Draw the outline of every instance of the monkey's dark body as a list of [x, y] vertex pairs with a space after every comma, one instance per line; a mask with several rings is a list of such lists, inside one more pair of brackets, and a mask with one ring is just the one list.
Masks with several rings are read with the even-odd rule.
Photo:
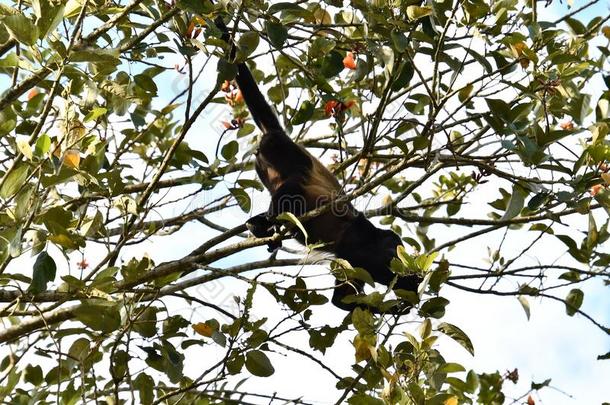
[[[341, 194], [341, 187], [336, 178], [323, 164], [303, 148], [292, 141], [285, 132], [258, 87], [247, 66], [243, 63], [238, 65], [236, 81], [254, 120], [263, 133], [256, 156], [256, 170], [261, 180], [270, 193], [272, 200], [268, 211], [252, 218], [247, 222], [248, 228], [256, 237], [264, 237], [273, 235], [277, 215], [287, 211], [299, 216], [329, 202]], [[389, 270], [391, 260], [396, 256], [396, 247], [402, 244], [400, 237], [391, 231], [377, 228], [348, 202], [333, 209], [303, 222], [310, 242], [323, 242], [322, 249], [350, 262], [351, 266], [365, 268], [376, 282], [389, 286], [396, 275]], [[344, 297], [362, 292], [363, 286], [362, 281], [355, 280], [349, 283], [337, 283], [332, 300], [336, 306], [345, 310], [352, 310], [356, 305], [343, 302]], [[416, 291], [420, 279], [416, 275], [398, 278], [394, 288]], [[295, 237], [303, 244], [303, 235], [299, 232]], [[220, 25], [227, 32], [221, 20]]]

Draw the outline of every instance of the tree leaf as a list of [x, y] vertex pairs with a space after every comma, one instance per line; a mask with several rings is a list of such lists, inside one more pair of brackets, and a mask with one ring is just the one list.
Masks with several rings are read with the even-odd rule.
[[137, 86], [152, 94], [156, 95], [158, 89], [157, 86], [154, 81], [149, 75], [145, 74], [139, 74], [134, 76], [134, 80]]
[[265, 24], [265, 29], [267, 33], [269, 40], [273, 46], [277, 48], [281, 48], [288, 37], [288, 32], [286, 28], [282, 24], [274, 22], [268, 21]]
[[463, 347], [474, 357], [474, 348], [470, 339], [466, 333], [456, 326], [452, 324], [444, 322], [438, 325], [438, 330], [444, 334], [450, 337], [458, 343]]
[[34, 263], [32, 281], [28, 290], [31, 294], [36, 294], [46, 290], [47, 284], [55, 279], [56, 273], [56, 265], [52, 257], [46, 252], [41, 252]]
[[501, 218], [501, 220], [508, 220], [514, 218], [519, 215], [524, 206], [525, 198], [528, 194], [527, 190], [516, 184], [513, 187], [513, 191], [506, 210], [504, 214]]
[[348, 405], [382, 405], [386, 402], [378, 398], [373, 397], [364, 393], [356, 393], [347, 400]]
[[445, 307], [449, 304], [449, 300], [442, 297], [433, 297], [423, 303], [419, 311], [422, 316], [428, 316], [437, 319], [442, 317], [445, 313]]
[[247, 213], [251, 211], [251, 198], [245, 190], [241, 188], [230, 188], [229, 190], [242, 210]]
[[306, 122], [313, 116], [315, 108], [313, 104], [309, 100], [305, 100], [301, 105], [295, 114], [292, 118], [291, 123], [294, 125], [298, 125], [302, 124]]
[[408, 46], [408, 41], [404, 33], [396, 30], [391, 31], [391, 36], [392, 42], [396, 50], [400, 53], [404, 52]]
[[303, 233], [305, 240], [305, 244], [307, 244], [308, 235], [306, 230], [303, 225], [293, 213], [289, 212], [283, 212], [277, 216], [277, 219], [289, 222], [297, 226], [302, 233]]
[[470, 83], [461, 89], [460, 89], [458, 93], [458, 97], [459, 101], [463, 103], [465, 101], [466, 101], [471, 94], [473, 90], [474, 87], [472, 83]]
[[38, 365], [34, 366], [30, 364], [28, 364], [25, 369], [24, 378], [25, 381], [37, 386], [41, 384], [43, 380], [42, 368]]
[[223, 59], [219, 59], [217, 65], [218, 77], [218, 81], [221, 83], [225, 81], [229, 81], [233, 80], [236, 76], [237, 72], [237, 68], [235, 64], [230, 63]]
[[155, 384], [153, 379], [148, 374], [144, 373], [139, 373], [133, 382], [133, 386], [138, 390], [139, 396], [139, 402], [144, 405], [149, 405], [153, 403], [154, 397], [154, 391]]
[[572, 316], [576, 313], [581, 306], [583, 302], [584, 298], [584, 294], [582, 290], [578, 289], [572, 289], [568, 294], [565, 300], [566, 310], [567, 315]]
[[266, 354], [261, 351], [257, 350], [251, 350], [246, 354], [246, 358], [245, 363], [247, 370], [252, 374], [259, 377], [268, 377], [274, 374], [274, 369], [269, 359]]
[[49, 152], [51, 145], [51, 141], [50, 137], [46, 134], [42, 134], [37, 140], [35, 144], [34, 152], [36, 156], [41, 157], [42, 157], [48, 152]]
[[80, 304], [74, 311], [77, 320], [94, 330], [109, 333], [119, 328], [121, 324], [121, 319], [118, 305], [111, 302], [99, 300], [93, 300]]
[[27, 179], [29, 170], [27, 165], [23, 164], [12, 171], [6, 178], [0, 189], [0, 197], [6, 199], [14, 195], [23, 185]]
[[336, 51], [332, 51], [327, 55], [326, 55], [322, 61], [321, 69], [320, 71], [325, 78], [331, 78], [339, 74], [344, 68], [342, 55]]
[[13, 38], [26, 45], [30, 46], [35, 44], [39, 36], [38, 29], [31, 20], [24, 15], [20, 13], [7, 16], [1, 19], [2, 21]]
[[519, 302], [520, 302], [528, 320], [530, 319], [530, 307], [529, 302], [525, 296], [521, 296], [521, 295], [517, 297]]
[[258, 46], [260, 40], [258, 32], [247, 32], [242, 34], [238, 41], [239, 48], [242, 53], [244, 58], [250, 55], [255, 51]]
[[416, 20], [432, 14], [433, 10], [431, 7], [425, 6], [422, 7], [413, 5], [407, 7], [407, 15], [410, 20]]
[[226, 160], [230, 160], [235, 157], [239, 150], [239, 145], [237, 141], [233, 140], [226, 144], [222, 147], [221, 152], [222, 157], [226, 159]]

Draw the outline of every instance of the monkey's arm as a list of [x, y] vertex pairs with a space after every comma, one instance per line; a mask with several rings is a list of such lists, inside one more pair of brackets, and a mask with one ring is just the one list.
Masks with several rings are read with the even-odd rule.
[[[237, 75], [235, 79], [253, 119], [258, 127], [262, 130], [264, 134], [275, 130], [283, 132], [283, 129], [277, 117], [261, 92], [250, 70], [244, 62], [237, 64]], [[231, 48], [230, 59], [235, 58], [235, 45], [231, 38], [228, 28], [221, 17], [217, 17], [214, 22], [223, 33], [222, 38]]]

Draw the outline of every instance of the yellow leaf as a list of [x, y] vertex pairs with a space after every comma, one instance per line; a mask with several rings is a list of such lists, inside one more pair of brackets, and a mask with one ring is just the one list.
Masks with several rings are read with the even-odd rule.
[[523, 54], [524, 49], [526, 48], [526, 44], [525, 43], [521, 41], [514, 44], [510, 44], [510, 47], [513, 54], [515, 58], [520, 58]]
[[377, 352], [375, 346], [375, 340], [376, 340], [374, 336], [365, 336], [357, 335], [354, 340], [353, 344], [355, 348], [355, 354], [356, 362], [359, 362], [363, 360], [367, 360], [371, 359], [375, 361], [377, 360]]
[[443, 405], [458, 405], [458, 398], [455, 396], [453, 396], [444, 401]]
[[607, 183], [605, 184], [610, 184], [610, 173], [601, 173], [601, 175], [602, 179]]
[[413, 6], [408, 6], [406, 11], [407, 15], [410, 20], [416, 20], [432, 14], [433, 11], [431, 7], [427, 6], [423, 6], [423, 7], [412, 5]]
[[458, 94], [458, 98], [460, 102], [464, 102], [471, 94], [473, 90], [473, 84], [471, 83], [459, 90]]
[[56, 244], [66, 248], [69, 249], [74, 249], [78, 248], [78, 245], [69, 235], [65, 234], [58, 234], [54, 235], [49, 235], [48, 240]]
[[601, 30], [601, 31], [606, 38], [610, 39], [610, 26], [604, 26]]
[[64, 165], [65, 165], [72, 168], [77, 169], [79, 168], [80, 160], [80, 153], [76, 150], [70, 149], [72, 150], [67, 150], [64, 154], [63, 161]]
[[83, 138], [86, 132], [86, 129], [82, 122], [76, 119], [74, 119], [69, 122], [68, 136], [67, 141], [68, 143], [67, 147], [72, 146]]
[[33, 154], [31, 147], [28, 142], [27, 139], [18, 139], [17, 142], [17, 146], [19, 150], [28, 160], [32, 160]]
[[213, 327], [205, 323], [197, 323], [192, 325], [193, 330], [197, 333], [203, 336], [207, 337], [211, 337], [215, 330]]

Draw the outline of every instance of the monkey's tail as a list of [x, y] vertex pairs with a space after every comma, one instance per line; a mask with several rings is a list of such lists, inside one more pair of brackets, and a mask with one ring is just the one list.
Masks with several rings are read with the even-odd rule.
[[[272, 133], [280, 131], [283, 133], [283, 129], [275, 113], [261, 92], [250, 70], [244, 62], [237, 65], [237, 75], [235, 79], [244, 99], [254, 121], [264, 134]], [[230, 59], [233, 59], [235, 55], [235, 44], [231, 40], [231, 36], [227, 27], [220, 16], [216, 18], [215, 23], [223, 33], [222, 39], [231, 45]]]

